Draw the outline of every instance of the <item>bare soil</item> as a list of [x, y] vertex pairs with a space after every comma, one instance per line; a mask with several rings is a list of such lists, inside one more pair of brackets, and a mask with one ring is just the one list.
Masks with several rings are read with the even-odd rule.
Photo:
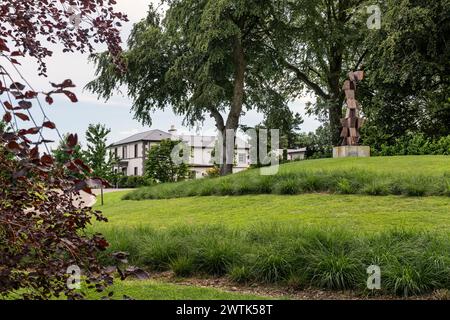
[[230, 292], [237, 292], [243, 294], [259, 295], [276, 299], [307, 300], [450, 300], [450, 292], [447, 290], [440, 290], [428, 295], [405, 297], [386, 295], [377, 293], [371, 294], [363, 294], [352, 291], [341, 291], [321, 290], [312, 288], [296, 289], [283, 286], [260, 284], [237, 284], [226, 278], [213, 278], [209, 277], [193, 278], [182, 278], [175, 276], [173, 272], [169, 272], [151, 273], [151, 278], [162, 282], [173, 283], [179, 285], [186, 285], [199, 287], [219, 289]]

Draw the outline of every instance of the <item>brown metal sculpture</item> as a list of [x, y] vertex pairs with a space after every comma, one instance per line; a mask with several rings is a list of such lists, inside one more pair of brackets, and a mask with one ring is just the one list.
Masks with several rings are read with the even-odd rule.
[[349, 79], [344, 82], [343, 90], [345, 91], [347, 106], [346, 114], [345, 118], [341, 119], [342, 129], [341, 138], [343, 138], [342, 145], [345, 146], [358, 146], [360, 137], [359, 131], [364, 123], [364, 119], [360, 118], [360, 110], [361, 108], [358, 102], [355, 98], [355, 95], [357, 82], [362, 81], [364, 77], [364, 71], [358, 71], [354, 72], [349, 72]]

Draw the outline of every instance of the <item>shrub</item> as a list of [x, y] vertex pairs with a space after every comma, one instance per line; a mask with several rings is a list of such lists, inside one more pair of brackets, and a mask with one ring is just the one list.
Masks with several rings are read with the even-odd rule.
[[381, 146], [380, 155], [384, 156], [407, 155], [450, 155], [450, 136], [442, 137], [438, 140], [433, 140], [426, 138], [424, 134], [420, 133], [417, 134], [411, 133], [400, 138], [396, 139], [392, 145], [388, 145], [384, 144]]
[[322, 229], [302, 227], [292, 227], [283, 224], [255, 226], [239, 232], [219, 226], [213, 227], [182, 227], [166, 230], [139, 229], [112, 230], [109, 238], [113, 247], [111, 250], [126, 249], [130, 251], [130, 261], [144, 267], [159, 270], [173, 270], [177, 276], [201, 275], [220, 276], [225, 275], [237, 283], [263, 282], [284, 285], [294, 289], [299, 289], [309, 286], [324, 289], [347, 290], [357, 290], [362, 293], [367, 292], [366, 283], [368, 277], [366, 270], [369, 265], [375, 264], [381, 267], [382, 292], [389, 294], [406, 295], [430, 293], [438, 289], [450, 289], [450, 242], [448, 237], [411, 230], [388, 230], [372, 236], [336, 229]]
[[309, 267], [308, 268], [308, 272], [311, 276], [311, 283], [318, 287], [341, 290], [352, 289], [358, 286], [365, 277], [363, 266], [356, 258], [351, 256], [349, 253], [328, 251], [322, 251], [313, 256]]
[[156, 234], [147, 238], [142, 239], [141, 242], [138, 246], [139, 250], [139, 257], [140, 263], [154, 270], [161, 271], [168, 270], [172, 261], [183, 255], [186, 251], [182, 244], [175, 238], [171, 238], [167, 235]]
[[[444, 174], [427, 176], [419, 172], [403, 173], [390, 173], [378, 172], [367, 169], [347, 169], [317, 170], [299, 169], [286, 165], [280, 174], [269, 176], [260, 175], [257, 171], [249, 171], [229, 176], [212, 179], [193, 180], [176, 183], [160, 184], [134, 191], [122, 198], [128, 200], [161, 199], [197, 196], [263, 194], [278, 194], [293, 195], [302, 193], [321, 192], [348, 194], [392, 195], [408, 195], [412, 196], [423, 195], [443, 195], [448, 194], [449, 177]], [[405, 162], [410, 166], [409, 160], [405, 158]]]
[[215, 177], [219, 177], [220, 175], [220, 168], [216, 166], [212, 167], [214, 168], [210, 168], [206, 170], [207, 177], [213, 178]]
[[387, 195], [390, 193], [390, 189], [388, 185], [385, 183], [381, 181], [373, 181], [373, 182], [367, 185], [363, 188], [363, 193], [370, 195], [377, 196]]
[[245, 266], [235, 266], [230, 269], [229, 274], [229, 278], [233, 281], [237, 283], [246, 283], [250, 282], [253, 276], [252, 275], [250, 268], [249, 268]]
[[128, 176], [120, 175], [113, 181], [113, 185], [118, 187], [119, 188], [137, 188], [145, 186], [150, 186], [155, 183], [152, 182], [152, 181], [145, 177], [141, 176]]
[[[77, 265], [100, 293], [113, 280], [99, 263], [96, 255], [109, 245], [100, 234], [87, 234], [86, 229], [93, 220], [105, 221], [101, 213], [83, 205], [80, 192], [93, 182], [87, 174], [91, 169], [76, 154], [78, 139], [76, 134], [69, 134], [64, 140], [65, 149], [64, 164], [58, 163], [49, 151], [47, 131], [56, 129], [56, 125], [49, 120], [40, 101], [52, 104], [56, 95], [63, 94], [73, 102], [78, 102], [77, 96], [70, 90], [76, 85], [69, 79], [55, 84], [46, 92], [46, 88], [33, 89], [21, 71], [30, 71], [30, 69], [18, 70], [10, 73], [23, 57], [36, 61], [38, 65], [34, 75], [46, 76], [47, 70], [46, 60], [54, 53], [48, 49], [48, 45], [59, 43], [63, 52], [76, 51], [93, 53], [95, 43], [107, 44], [113, 68], [122, 69], [121, 57], [120, 31], [116, 26], [128, 18], [115, 10], [112, 3], [89, 0], [79, 6], [79, 15], [83, 17], [75, 31], [70, 17], [63, 2], [55, 0], [21, 2], [7, 0], [1, 2], [2, 13], [0, 17], [0, 54], [7, 59], [1, 62], [2, 80], [0, 91], [1, 106], [5, 113], [1, 114], [0, 139], [0, 296], [7, 296], [13, 293], [21, 299], [48, 299], [62, 295], [72, 299], [81, 299], [83, 294], [67, 286], [70, 268]], [[37, 102], [39, 117], [31, 109]], [[106, 181], [95, 182], [107, 186]], [[103, 21], [93, 25], [91, 21]], [[31, 126], [24, 122], [30, 120]]]
[[209, 239], [209, 241], [205, 242], [197, 251], [195, 254], [195, 264], [196, 268], [200, 271], [208, 274], [217, 276], [224, 275], [232, 264], [238, 262], [238, 254], [235, 247], [234, 247], [228, 242], [220, 241]]
[[292, 273], [287, 277], [286, 282], [286, 286], [291, 289], [294, 290], [301, 290], [305, 288], [308, 284], [308, 281], [305, 275], [306, 274], [302, 274]]
[[185, 277], [189, 276], [193, 273], [195, 268], [194, 265], [193, 259], [189, 257], [185, 256], [181, 256], [171, 261], [169, 265], [170, 269], [174, 272], [176, 276]]
[[274, 189], [275, 193], [280, 194], [292, 195], [297, 194], [300, 192], [300, 188], [299, 183], [296, 179], [290, 178], [284, 180], [280, 180], [274, 187]]
[[255, 256], [251, 271], [256, 280], [266, 283], [274, 283], [283, 281], [292, 272], [291, 265], [289, 260], [288, 255], [274, 248], [266, 248], [266, 251], [260, 252]]
[[351, 194], [355, 193], [355, 191], [350, 180], [349, 180], [345, 178], [341, 178], [337, 183], [336, 187], [336, 191], [337, 193], [346, 194]]
[[427, 191], [427, 187], [426, 184], [422, 184], [420, 180], [417, 180], [409, 182], [408, 183], [404, 185], [404, 191], [406, 195], [410, 196], [414, 196], [418, 197], [423, 196], [425, 195]]

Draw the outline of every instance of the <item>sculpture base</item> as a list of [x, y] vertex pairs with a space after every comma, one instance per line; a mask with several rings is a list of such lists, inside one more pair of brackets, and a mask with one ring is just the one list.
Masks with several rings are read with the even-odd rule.
[[354, 157], [370, 157], [370, 147], [368, 146], [341, 146], [337, 147], [333, 147], [333, 158]]

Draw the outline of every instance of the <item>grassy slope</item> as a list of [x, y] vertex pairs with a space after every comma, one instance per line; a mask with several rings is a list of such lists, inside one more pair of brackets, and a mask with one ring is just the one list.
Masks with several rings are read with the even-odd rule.
[[[194, 195], [223, 194], [262, 193], [251, 185], [264, 183], [257, 169], [222, 178], [192, 181], [143, 189], [134, 194], [138, 199], [192, 196], [188, 198], [137, 201], [121, 200], [125, 193], [106, 194], [104, 207], [97, 206], [111, 221], [107, 224], [95, 224], [94, 229], [103, 233], [112, 244], [111, 250], [129, 251], [131, 263], [157, 270], [172, 270], [180, 275], [200, 274], [225, 275], [236, 281], [278, 283], [334, 289], [351, 289], [364, 290], [367, 277], [366, 269], [369, 264], [381, 265], [383, 276], [383, 292], [402, 295], [419, 294], [442, 288], [450, 288], [450, 242], [448, 238], [450, 207], [450, 197], [411, 197], [395, 196], [377, 197], [361, 195], [323, 194], [314, 193], [286, 196], [262, 194], [255, 195], [195, 197]], [[343, 179], [373, 185], [375, 191], [388, 182], [420, 191], [424, 182], [428, 191], [436, 185], [445, 186], [450, 176], [450, 157], [394, 157], [387, 158], [320, 160], [288, 164], [281, 167], [280, 174], [264, 182], [286, 183], [282, 179], [295, 183], [303, 179], [311, 185], [327, 182], [329, 172], [333, 179], [345, 170]], [[315, 191], [294, 189], [298, 191]]]
[[[114, 285], [109, 290], [114, 292], [114, 296], [113, 299], [121, 299], [124, 294], [138, 300], [253, 300], [266, 299], [263, 297], [254, 295], [242, 294], [224, 291], [211, 288], [202, 288], [198, 287], [161, 283], [151, 280], [146, 281], [116, 281]], [[100, 299], [104, 294], [92, 293], [88, 295], [88, 299]]]
[[393, 174], [419, 174], [437, 176], [441, 176], [446, 173], [450, 175], [450, 156], [398, 156], [396, 157], [382, 157], [360, 158], [318, 159], [320, 160], [312, 160], [287, 164], [281, 166], [280, 173], [290, 173], [304, 169], [311, 170], [347, 170], [345, 169], [365, 170], [376, 173]]
[[218, 224], [234, 228], [247, 228], [260, 223], [284, 223], [290, 225], [323, 227], [328, 226], [341, 227], [354, 231], [380, 231], [389, 228], [409, 228], [431, 230], [444, 232], [450, 230], [450, 197], [433, 197], [413, 198], [393, 196], [381, 197], [346, 195], [331, 195], [313, 194], [289, 196], [267, 195], [257, 195], [234, 197], [198, 197], [174, 199], [136, 201], [121, 201], [124, 192], [105, 195], [105, 206], [96, 208], [103, 210], [109, 219], [109, 224], [96, 224], [96, 229], [104, 232], [108, 232], [115, 228], [129, 228], [145, 226], [156, 228], [168, 228], [183, 225], [205, 225]]
[[398, 194], [417, 196], [426, 195], [450, 195], [450, 156], [406, 156], [398, 157], [351, 158], [335, 159], [310, 160], [281, 165], [278, 174], [271, 176], [262, 176], [259, 169], [250, 170], [234, 175], [219, 178], [188, 181], [172, 184], [164, 184], [140, 189], [126, 195], [126, 199], [137, 200], [150, 199], [173, 198], [191, 196], [256, 194], [296, 194], [314, 192], [321, 192], [375, 195]]

